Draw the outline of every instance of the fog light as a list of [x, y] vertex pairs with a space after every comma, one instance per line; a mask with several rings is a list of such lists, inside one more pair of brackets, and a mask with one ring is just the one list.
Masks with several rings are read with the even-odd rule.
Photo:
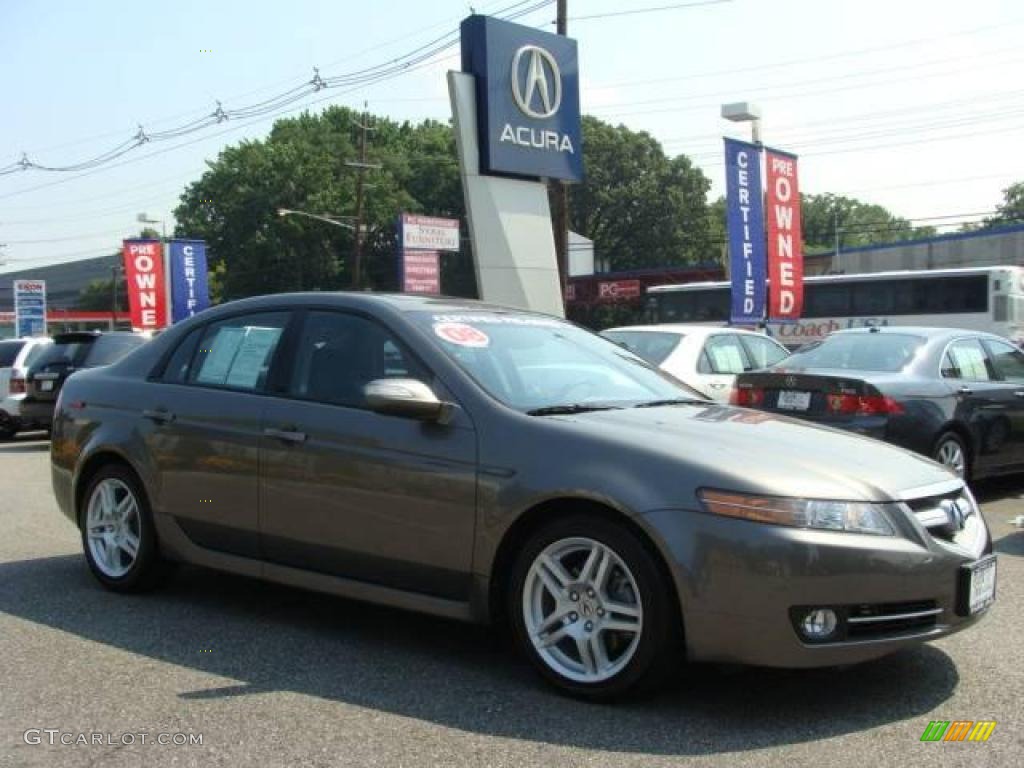
[[837, 615], [832, 609], [814, 609], [805, 615], [800, 625], [801, 631], [808, 640], [825, 640], [833, 634], [837, 625]]

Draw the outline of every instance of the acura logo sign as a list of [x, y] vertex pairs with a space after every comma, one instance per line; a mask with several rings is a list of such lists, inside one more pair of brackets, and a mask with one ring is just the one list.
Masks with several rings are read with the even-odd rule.
[[948, 525], [952, 530], [959, 531], [964, 529], [967, 519], [973, 512], [968, 501], [961, 499], [952, 500], [946, 499], [941, 502], [940, 507], [946, 515], [948, 521]]
[[[557, 62], [550, 52], [536, 45], [525, 45], [518, 49], [513, 58], [511, 70], [511, 81], [513, 96], [518, 107], [527, 116], [538, 119], [545, 119], [554, 115], [560, 107], [562, 95], [561, 75]], [[524, 58], [526, 62], [525, 68], [523, 64]]]

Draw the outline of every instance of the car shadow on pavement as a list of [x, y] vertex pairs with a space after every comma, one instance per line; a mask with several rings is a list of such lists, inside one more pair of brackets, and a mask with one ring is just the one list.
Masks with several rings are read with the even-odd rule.
[[979, 503], [984, 504], [999, 501], [1004, 499], [1024, 496], [1024, 474], [1013, 474], [980, 480], [971, 483], [971, 489]]
[[49, 450], [50, 444], [44, 433], [38, 432], [33, 432], [29, 433], [20, 433], [10, 438], [0, 439], [0, 455], [7, 453], [18, 453], [45, 452]]
[[[838, 736], [924, 715], [949, 698], [960, 680], [953, 660], [938, 648], [923, 646], [854, 668], [795, 671], [694, 666], [664, 691], [646, 699], [601, 706], [566, 698], [547, 688], [505, 645], [497, 631], [187, 567], [180, 568], [165, 589], [147, 595], [125, 596], [108, 593], [94, 582], [80, 555], [0, 563], [0, 612], [126, 651], [238, 681], [203, 689], [176, 692], [195, 706], [227, 697], [280, 691], [295, 692], [422, 720], [465, 731], [545, 744], [664, 755], [697, 755], [748, 750]], [[40, 664], [54, 665], [56, 675], [70, 660], [40, 658]]]

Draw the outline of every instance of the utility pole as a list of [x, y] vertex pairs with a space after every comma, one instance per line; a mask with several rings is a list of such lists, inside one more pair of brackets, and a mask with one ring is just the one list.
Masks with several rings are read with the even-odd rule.
[[[564, 180], [553, 180], [552, 186], [555, 208], [553, 220], [555, 239], [557, 265], [563, 300], [567, 289], [569, 253], [569, 186]], [[556, 34], [563, 36], [567, 36], [567, 0], [557, 0], [556, 13]]]
[[841, 260], [840, 251], [839, 218], [839, 213], [838, 200], [836, 200], [833, 207], [834, 229], [834, 246], [833, 273], [840, 273]]
[[360, 141], [360, 156], [358, 162], [346, 162], [345, 166], [357, 168], [355, 226], [353, 256], [352, 285], [352, 290], [360, 290], [362, 283], [362, 255], [364, 226], [363, 222], [364, 214], [364, 178], [366, 170], [382, 168], [380, 164], [372, 164], [367, 162], [367, 133], [372, 130], [368, 124], [367, 102], [364, 102], [364, 109], [361, 122], [358, 124], [361, 130]]
[[115, 263], [111, 268], [112, 277], [111, 312], [111, 325], [110, 330], [114, 332], [117, 328], [117, 315], [119, 310], [118, 303], [118, 278], [120, 273], [123, 268]]

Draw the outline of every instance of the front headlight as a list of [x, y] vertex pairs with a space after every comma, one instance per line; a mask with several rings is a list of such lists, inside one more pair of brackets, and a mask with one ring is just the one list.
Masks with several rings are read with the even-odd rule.
[[798, 527], [893, 536], [894, 530], [885, 510], [887, 505], [865, 502], [838, 501], [759, 496], [707, 489], [700, 489], [698, 495], [707, 511], [719, 515], [761, 522]]

